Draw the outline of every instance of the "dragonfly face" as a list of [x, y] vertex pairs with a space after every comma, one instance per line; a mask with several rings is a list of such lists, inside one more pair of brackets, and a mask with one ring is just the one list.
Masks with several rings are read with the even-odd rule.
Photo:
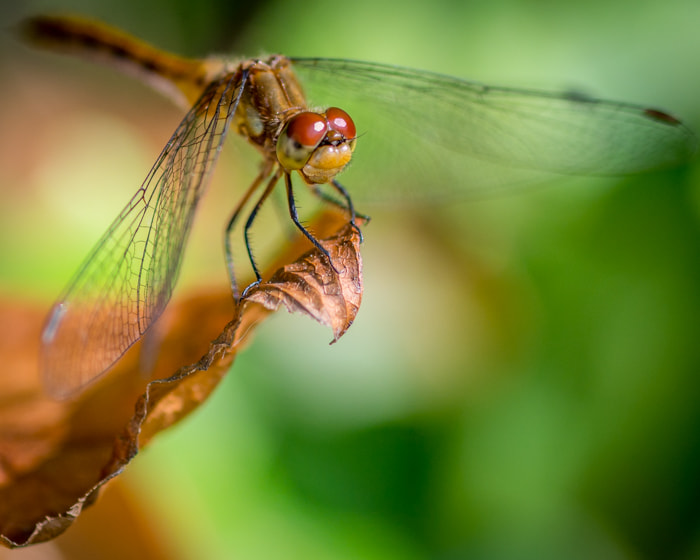
[[351, 159], [354, 150], [356, 133], [354, 124], [349, 115], [339, 108], [332, 107], [322, 113], [302, 112], [291, 118], [284, 127], [276, 142], [276, 155], [281, 166], [287, 171], [298, 170], [308, 183], [323, 184], [330, 182], [336, 175], [344, 169]]

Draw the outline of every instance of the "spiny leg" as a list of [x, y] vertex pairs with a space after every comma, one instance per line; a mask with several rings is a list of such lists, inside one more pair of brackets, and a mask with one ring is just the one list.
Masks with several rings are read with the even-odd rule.
[[349, 212], [351, 217], [350, 222], [351, 226], [355, 229], [360, 237], [360, 242], [363, 242], [363, 236], [359, 227], [356, 223], [356, 218], [359, 217], [367, 222], [370, 222], [370, 216], [356, 212], [351, 197], [345, 188], [335, 179], [330, 183], [346, 202], [344, 203], [322, 190], [318, 184], [311, 184], [310, 187], [317, 196], [323, 200], [341, 209]]
[[290, 173], [285, 173], [285, 183], [287, 194], [289, 212], [293, 222], [298, 229], [328, 260], [331, 267], [336, 273], [341, 273], [335, 267], [331, 258], [330, 254], [321, 244], [301, 223], [299, 219], [294, 198]]
[[263, 166], [260, 172], [239, 202], [231, 216], [226, 227], [224, 239], [225, 256], [229, 277], [232, 294], [235, 301], [239, 299], [238, 285], [235, 277], [235, 273], [231, 243], [232, 231], [238, 218], [243, 208], [247, 203], [252, 195], [259, 187], [263, 180], [270, 174], [272, 166], [272, 162], [267, 161]]
[[370, 217], [363, 214], [356, 213], [350, 194], [347, 191], [336, 179], [333, 179], [331, 183], [333, 186], [341, 195], [344, 198], [351, 216], [350, 223], [352, 227], [356, 230], [360, 238], [361, 243], [363, 240], [363, 235], [355, 220], [358, 215], [369, 223]]
[[244, 227], [244, 239], [246, 248], [253, 271], [257, 279], [247, 286], [243, 291], [240, 298], [244, 298], [250, 289], [260, 284], [262, 280], [262, 278], [256, 263], [252, 250], [249, 237], [250, 229], [261, 207], [270, 194], [277, 183], [282, 173], [282, 169], [278, 168], [268, 182], [263, 192], [250, 214]]

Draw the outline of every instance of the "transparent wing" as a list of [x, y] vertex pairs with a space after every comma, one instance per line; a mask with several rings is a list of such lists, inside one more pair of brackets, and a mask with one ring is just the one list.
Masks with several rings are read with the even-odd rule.
[[78, 390], [104, 372], [136, 341], [161, 314], [169, 300], [177, 278], [184, 246], [196, 207], [206, 185], [208, 175], [219, 154], [242, 90], [240, 75], [230, 74], [211, 84], [180, 124], [159, 157], [143, 184], [97, 244], [52, 310], [42, 335], [42, 371], [47, 392], [57, 397], [65, 397]]
[[374, 63], [326, 59], [291, 59], [311, 104], [340, 106], [355, 119], [359, 137], [352, 167], [340, 178], [352, 191], [376, 200], [418, 196], [422, 198], [470, 194], [569, 174], [618, 175], [638, 172], [681, 162], [695, 152], [697, 141], [692, 132], [676, 119], [660, 111], [628, 104], [597, 100], [573, 94], [560, 94], [493, 87], [433, 73]]

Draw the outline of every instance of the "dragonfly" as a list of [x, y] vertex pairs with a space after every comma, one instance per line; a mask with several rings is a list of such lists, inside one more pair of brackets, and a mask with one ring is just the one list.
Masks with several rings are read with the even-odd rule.
[[[139, 188], [94, 247], [50, 311], [42, 335], [42, 376], [47, 392], [57, 398], [71, 397], [109, 370], [130, 347], [144, 335], [166, 308], [175, 286], [193, 218], [225, 140], [232, 130], [254, 147], [262, 158], [261, 169], [241, 198], [225, 228], [224, 247], [234, 300], [246, 295], [236, 285], [231, 246], [232, 232], [246, 204], [253, 204], [242, 231], [257, 284], [261, 279], [247, 236], [258, 212], [278, 184], [284, 183], [290, 215], [297, 229], [328, 257], [323, 247], [298, 219], [292, 181], [300, 181], [321, 198], [346, 210], [349, 222], [357, 229], [354, 200], [429, 200], [450, 199], [564, 175], [624, 175], [675, 165], [688, 160], [698, 147], [695, 135], [679, 119], [660, 109], [590, 98], [582, 95], [490, 86], [446, 75], [373, 62], [274, 55], [265, 58], [233, 61], [222, 58], [190, 59], [167, 53], [105, 24], [71, 16], [39, 16], [26, 21], [23, 32], [35, 45], [69, 52], [111, 64], [146, 81], [189, 109]], [[345, 182], [355, 182], [349, 190], [337, 178], [342, 171]]]

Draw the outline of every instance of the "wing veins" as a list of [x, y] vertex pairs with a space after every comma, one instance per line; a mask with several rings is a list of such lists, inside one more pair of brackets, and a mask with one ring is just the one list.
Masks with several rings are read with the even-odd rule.
[[219, 155], [245, 84], [246, 74], [232, 72], [211, 83], [182, 121], [162, 151], [142, 184], [93, 249], [53, 309], [44, 332], [42, 354], [44, 379], [50, 392], [57, 396], [69, 395], [103, 373], [141, 336], [162, 312], [170, 297], [178, 274], [184, 247], [196, 207], [205, 189], [211, 170]]

